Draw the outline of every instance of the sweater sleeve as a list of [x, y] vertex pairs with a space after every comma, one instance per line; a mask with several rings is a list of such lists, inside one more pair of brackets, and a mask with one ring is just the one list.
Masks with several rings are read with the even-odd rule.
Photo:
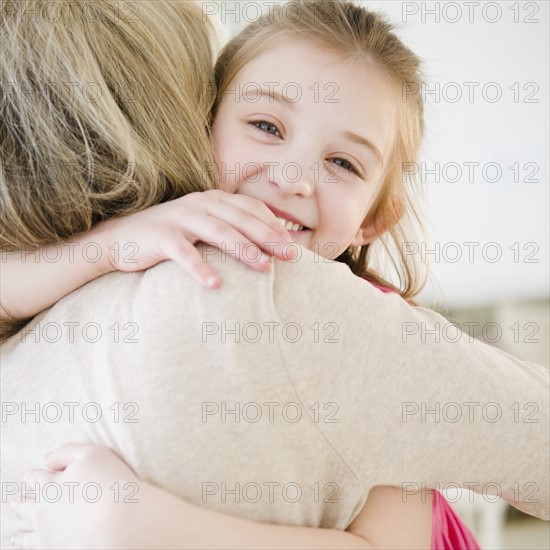
[[[487, 501], [499, 496], [518, 509], [543, 519], [549, 519], [549, 372], [545, 367], [524, 361], [474, 339], [431, 310], [410, 306], [396, 294], [384, 294], [365, 281], [355, 276], [341, 263], [320, 261], [306, 250], [295, 264], [276, 262], [274, 286], [274, 305], [281, 322], [297, 322], [309, 336], [297, 344], [281, 339], [280, 345], [293, 383], [308, 402], [333, 403], [334, 421], [318, 423], [320, 430], [366, 490], [376, 485], [402, 486], [404, 493], [427, 488], [443, 489], [462, 486], [483, 494]], [[296, 281], [308, 281], [306, 293]]]

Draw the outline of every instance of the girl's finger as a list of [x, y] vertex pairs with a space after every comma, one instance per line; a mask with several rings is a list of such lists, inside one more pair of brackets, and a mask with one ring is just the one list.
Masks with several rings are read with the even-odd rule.
[[[224, 253], [235, 257], [253, 269], [257, 271], [263, 272], [269, 269], [270, 265], [269, 256], [263, 252], [259, 247], [243, 235], [231, 225], [219, 218], [203, 213], [199, 216], [188, 216], [186, 221], [193, 229], [191, 234], [184, 233], [187, 243], [196, 243], [200, 241], [209, 245], [220, 249]], [[173, 236], [168, 236], [168, 241], [173, 241]], [[202, 263], [206, 264], [206, 257], [202, 259]]]
[[34, 550], [40, 548], [39, 539], [34, 531], [19, 531], [10, 538], [10, 543], [11, 547], [15, 549], [30, 550]]
[[58, 471], [62, 471], [70, 464], [81, 457], [93, 446], [89, 444], [73, 443], [68, 443], [56, 450], [45, 455], [43, 460], [45, 465], [51, 470]]
[[[27, 492], [34, 491], [34, 487], [38, 484], [40, 489], [47, 483], [52, 482], [54, 474], [50, 471], [42, 469], [33, 469], [35, 470], [30, 470], [25, 473], [22, 478], [22, 488], [24, 484], [25, 488], [27, 488]], [[26, 492], [22, 491], [20, 496], [24, 497]]]
[[232, 204], [249, 213], [252, 214], [273, 230], [279, 235], [286, 237], [289, 237], [289, 233], [280, 223], [275, 215], [261, 200], [241, 194], [225, 194], [221, 196], [221, 202]]
[[215, 217], [204, 217], [197, 226], [195, 233], [201, 241], [218, 248], [224, 253], [234, 257], [256, 271], [264, 272], [269, 269], [270, 265], [269, 256], [261, 250], [259, 246], [250, 240], [231, 225], [220, 219]]
[[23, 498], [23, 497], [10, 501], [10, 508], [16, 516], [21, 520], [29, 524], [29, 528], [32, 524], [32, 515], [34, 510], [36, 506], [36, 502], [34, 498]]
[[209, 214], [213, 217], [223, 221], [242, 234], [246, 239], [251, 241], [263, 250], [278, 257], [282, 256], [285, 247], [293, 241], [290, 235], [282, 225], [276, 222], [279, 228], [283, 229], [283, 233], [274, 231], [272, 227], [267, 225], [265, 221], [246, 211], [228, 204], [220, 203], [212, 206], [209, 210]]
[[[284, 229], [284, 234], [276, 233], [262, 220], [248, 212], [229, 204], [218, 203], [213, 205], [209, 209], [209, 213], [213, 218], [224, 222], [236, 232], [243, 234], [237, 241], [237, 233], [231, 233], [231, 241], [227, 235], [223, 241], [229, 253], [229, 242], [241, 242], [242, 247], [249, 247], [252, 241], [258, 248], [283, 260], [293, 259], [294, 246], [289, 246], [293, 241], [288, 232]], [[258, 254], [258, 259], [254, 259], [256, 255], [250, 255], [250, 259], [261, 264], [267, 260]], [[211, 241], [216, 241], [223, 232], [219, 231]], [[208, 233], [202, 235], [202, 240], [209, 237]], [[241, 257], [244, 262], [250, 264], [251, 262]], [[258, 266], [259, 270], [263, 270], [264, 266]]]
[[257, 220], [261, 223], [260, 227], [265, 228], [272, 232], [271, 241], [280, 242], [282, 246], [293, 240], [288, 230], [282, 225], [275, 215], [263, 202], [244, 195], [230, 195], [224, 196], [220, 204], [226, 206], [231, 205], [238, 210], [237, 218], [231, 221], [235, 224], [245, 221]]
[[166, 253], [167, 257], [177, 262], [181, 267], [198, 281], [203, 286], [210, 289], [218, 288], [221, 284], [221, 279], [202, 257], [200, 251], [183, 236], [176, 235], [163, 245]]

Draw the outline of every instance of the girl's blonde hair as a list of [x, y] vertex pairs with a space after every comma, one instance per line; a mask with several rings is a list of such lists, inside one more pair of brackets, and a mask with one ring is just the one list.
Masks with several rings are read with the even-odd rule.
[[91, 228], [95, 223], [120, 214], [129, 214], [193, 191], [205, 190], [214, 187], [213, 173], [206, 169], [213, 160], [206, 130], [213, 99], [213, 54], [210, 42], [214, 30], [203, 17], [200, 5], [194, 2], [133, 1], [126, 4], [117, 0], [65, 2], [61, 0], [10, 0], [0, 3], [0, 244], [2, 251], [29, 248], [59, 242]]
[[[261, 53], [288, 38], [298, 38], [355, 61], [363, 59], [379, 68], [394, 85], [396, 93], [396, 142], [385, 181], [369, 216], [376, 227], [384, 227], [384, 232], [371, 244], [360, 247], [350, 247], [337, 259], [348, 264], [353, 272], [382, 284], [392, 286], [387, 280], [396, 275], [399, 279], [398, 290], [404, 299], [411, 300], [427, 282], [427, 268], [408, 256], [407, 242], [420, 242], [416, 236], [423, 232], [417, 205], [421, 190], [411, 177], [407, 178], [403, 166], [410, 166], [417, 161], [424, 131], [423, 110], [420, 94], [411, 92], [421, 89], [420, 59], [397, 38], [391, 25], [379, 15], [347, 1], [329, 0], [291, 0], [285, 4], [277, 6], [248, 26], [225, 46], [218, 59], [215, 70], [218, 94], [213, 111], [214, 116], [228, 88], [242, 68]], [[407, 90], [407, 102], [400, 100], [405, 86]]]
[[[126, 215], [191, 192], [215, 188], [214, 172], [208, 169], [214, 161], [207, 130], [213, 100], [214, 56], [211, 47], [214, 29], [204, 18], [199, 3], [139, 0], [126, 3], [115, 0], [65, 2], [61, 0], [7, 0], [0, 2], [0, 232], [0, 252], [23, 250], [61, 242], [93, 227], [96, 223], [118, 215]], [[20, 327], [22, 323], [5, 322], [0, 329], [0, 340]]]

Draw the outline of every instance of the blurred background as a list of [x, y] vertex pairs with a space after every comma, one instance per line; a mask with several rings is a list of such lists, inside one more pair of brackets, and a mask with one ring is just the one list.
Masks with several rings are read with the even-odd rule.
[[[422, 162], [417, 168], [426, 190], [429, 240], [424, 253], [431, 266], [431, 282], [420, 297], [420, 304], [437, 309], [462, 327], [473, 327], [475, 336], [522, 359], [550, 366], [549, 191], [549, 3], [544, 1], [417, 2], [357, 0], [357, 4], [385, 14], [406, 44], [423, 59], [427, 85], [424, 90], [427, 131]], [[522, 514], [501, 501], [495, 504], [466, 492], [459, 495], [449, 490], [448, 497], [470, 526], [484, 549], [550, 549], [550, 524]], [[240, 0], [202, 0], [204, 11], [217, 19], [225, 40], [275, 2]]]

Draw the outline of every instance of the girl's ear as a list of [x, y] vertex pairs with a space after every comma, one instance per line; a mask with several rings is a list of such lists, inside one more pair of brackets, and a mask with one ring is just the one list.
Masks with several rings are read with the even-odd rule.
[[369, 222], [365, 222], [359, 229], [356, 235], [350, 244], [350, 246], [362, 246], [370, 243], [387, 229], [385, 227], [379, 223]]

